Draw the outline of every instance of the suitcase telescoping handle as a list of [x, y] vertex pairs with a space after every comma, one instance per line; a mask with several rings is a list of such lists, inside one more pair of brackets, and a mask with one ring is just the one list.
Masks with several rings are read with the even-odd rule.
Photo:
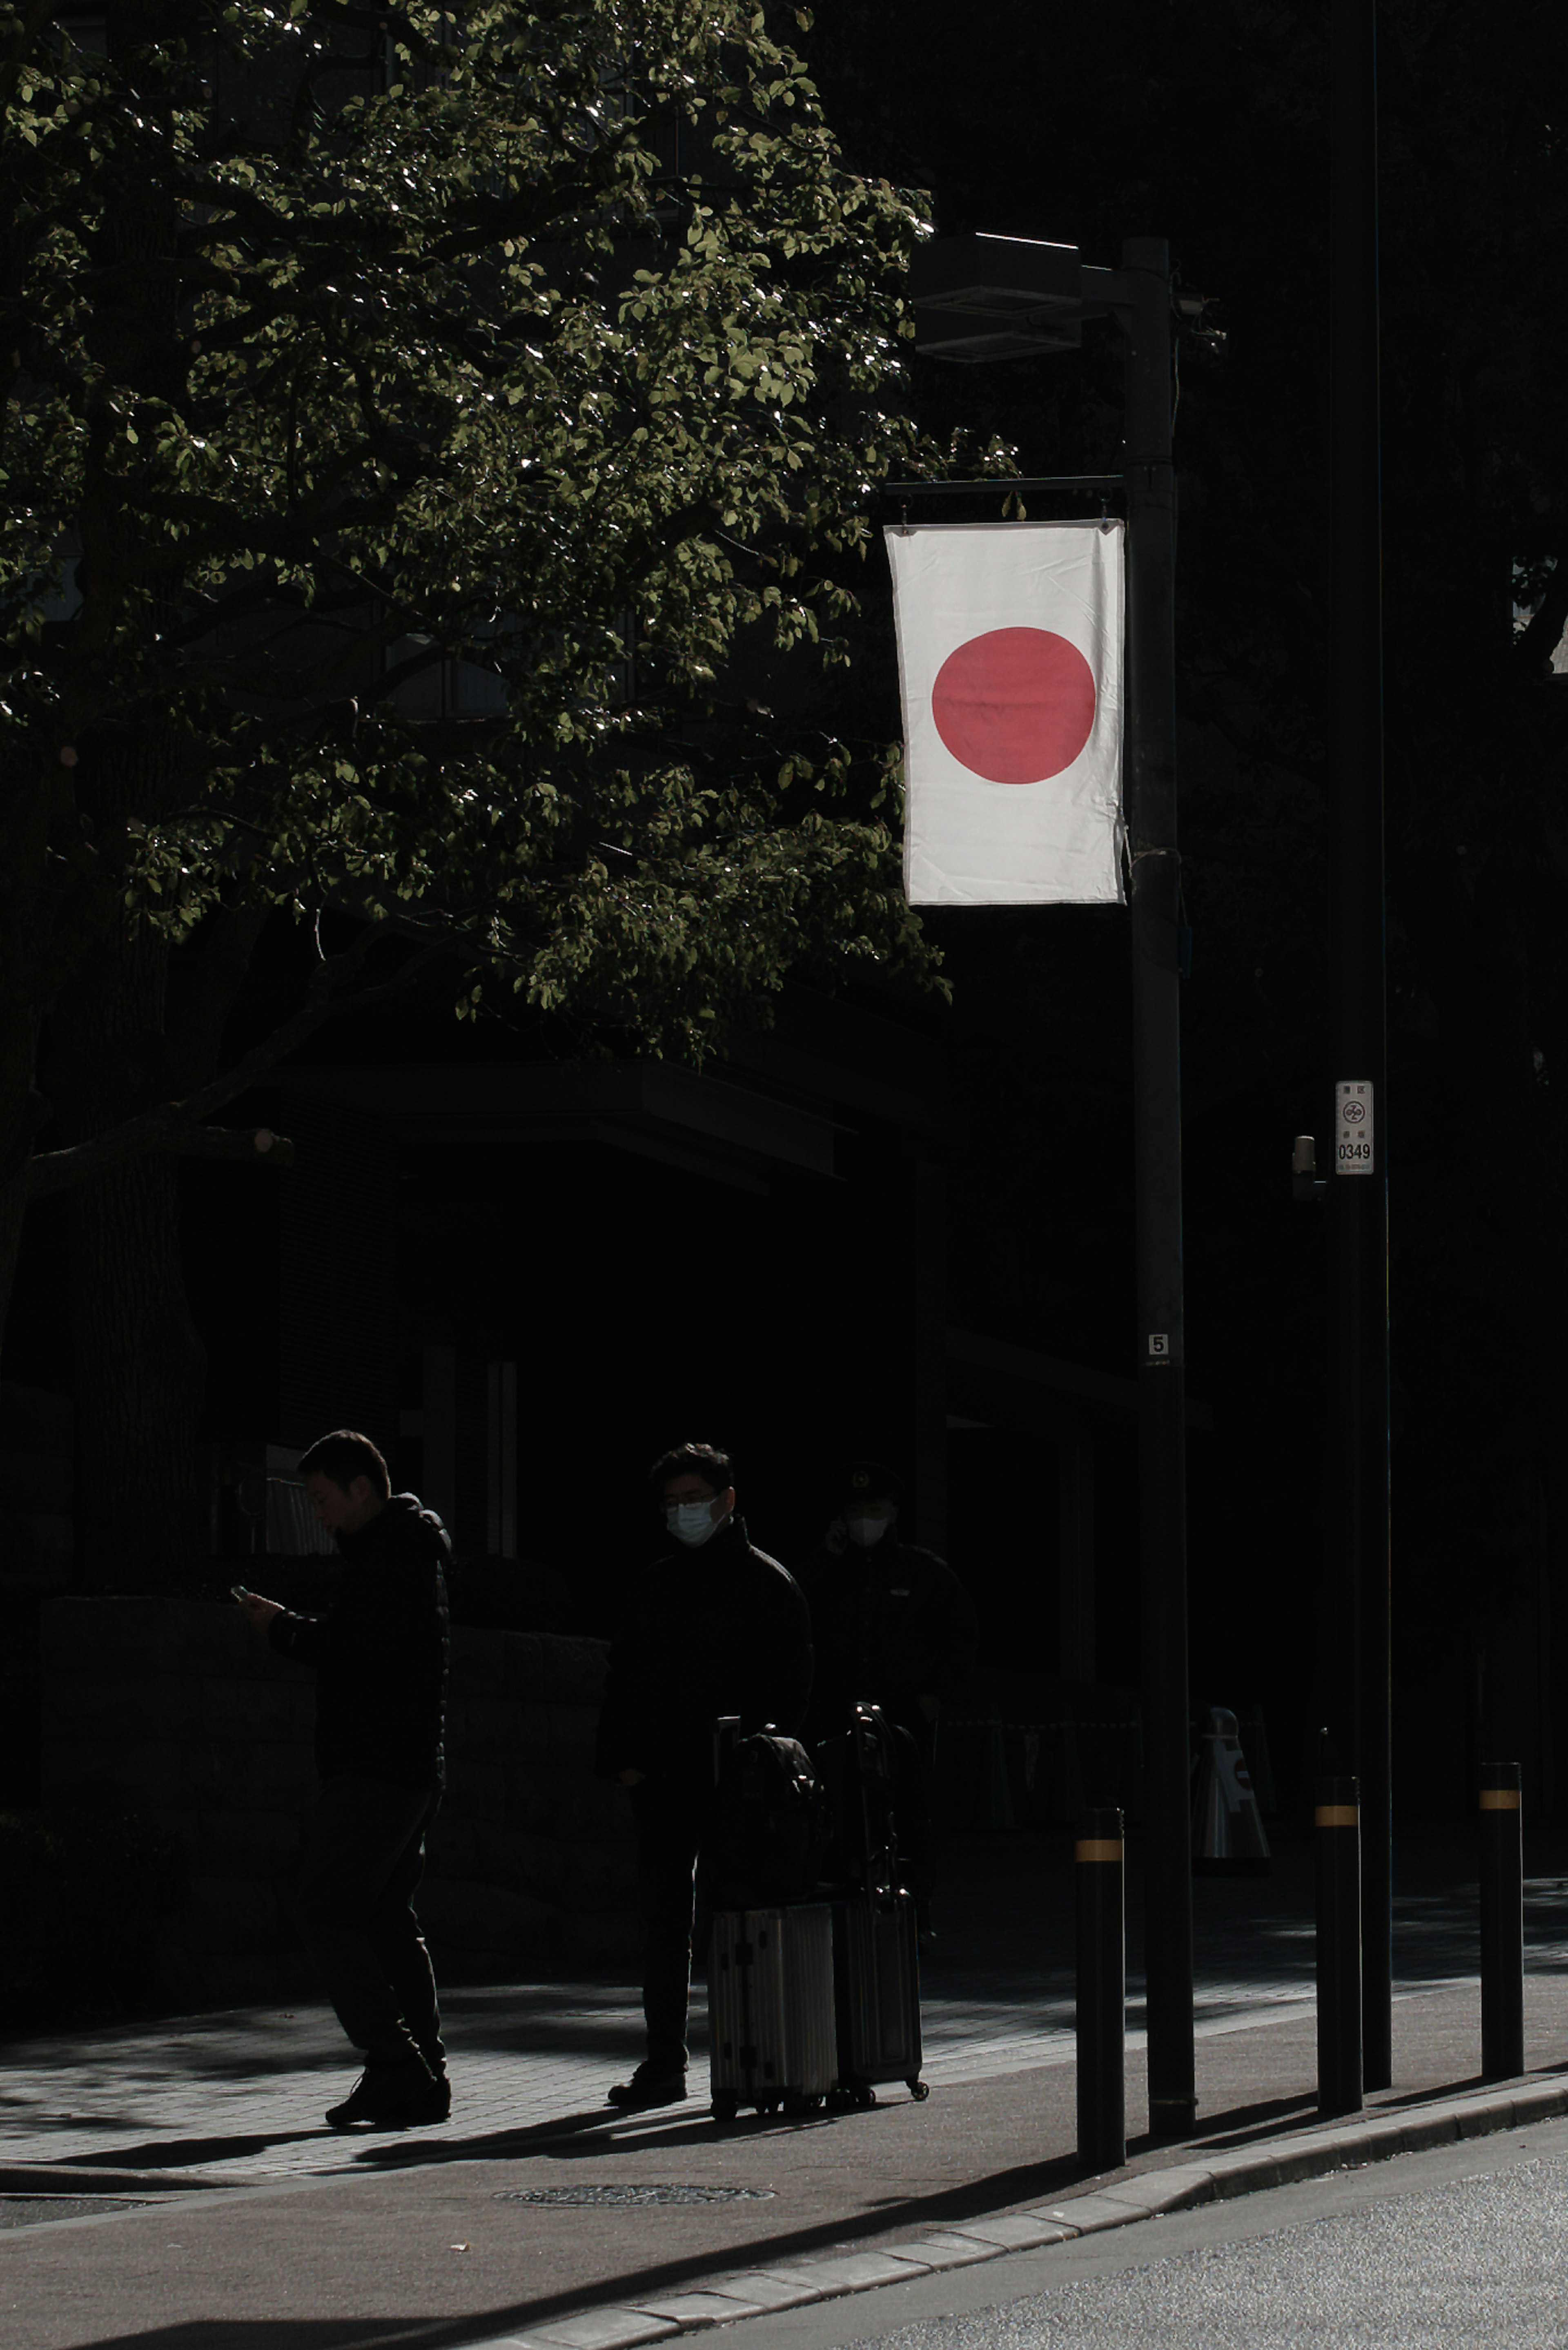
[[725, 1768], [739, 1742], [741, 1724], [740, 1717], [728, 1716], [716, 1719], [713, 1734], [713, 1760], [714, 1782], [716, 1786], [722, 1783]]
[[896, 1893], [896, 1856], [885, 1831], [880, 1842], [872, 1813], [871, 1790], [874, 1783], [880, 1783], [886, 1791], [882, 1802], [882, 1818], [891, 1819], [891, 1774], [884, 1716], [877, 1707], [861, 1701], [854, 1706], [852, 1732], [859, 1787], [863, 1854], [867, 1894], [875, 1906], [890, 1901]]

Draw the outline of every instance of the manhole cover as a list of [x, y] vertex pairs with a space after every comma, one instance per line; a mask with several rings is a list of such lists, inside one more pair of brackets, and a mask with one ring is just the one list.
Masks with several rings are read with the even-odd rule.
[[639, 2183], [519, 2189], [497, 2192], [493, 2199], [535, 2205], [596, 2207], [631, 2207], [713, 2204], [752, 2199], [771, 2199], [776, 2190], [730, 2186], [711, 2186], [659, 2183]]

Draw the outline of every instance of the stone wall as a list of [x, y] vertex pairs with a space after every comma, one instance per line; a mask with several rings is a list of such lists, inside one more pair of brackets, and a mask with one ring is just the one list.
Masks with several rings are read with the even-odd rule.
[[[42, 1794], [45, 1805], [134, 1812], [180, 1839], [191, 1865], [189, 1900], [160, 1928], [159, 1985], [175, 2004], [287, 1997], [316, 1981], [294, 1925], [292, 1894], [315, 1778], [311, 1747], [315, 1678], [254, 1639], [233, 1607], [172, 1598], [50, 1598], [42, 1622]], [[593, 1738], [607, 1657], [603, 1643], [551, 1635], [454, 1628], [448, 1732], [449, 1792], [430, 1838], [427, 1876], [418, 1904], [439, 1969], [449, 1979], [556, 1971], [632, 1953], [637, 1943], [630, 1817], [623, 1791], [592, 1776]]]

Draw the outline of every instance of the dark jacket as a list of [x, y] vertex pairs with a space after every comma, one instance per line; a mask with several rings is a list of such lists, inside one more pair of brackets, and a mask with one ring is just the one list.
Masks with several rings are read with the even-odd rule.
[[851, 1704], [873, 1701], [906, 1725], [917, 1718], [920, 1693], [945, 1696], [960, 1686], [973, 1667], [978, 1638], [975, 1611], [965, 1589], [945, 1562], [928, 1550], [898, 1541], [894, 1529], [867, 1549], [851, 1544], [843, 1555], [826, 1555], [815, 1566], [807, 1586], [816, 1644], [816, 1678], [812, 1711], [812, 1731], [820, 1737], [842, 1729]]
[[598, 1734], [597, 1769], [606, 1776], [632, 1766], [655, 1778], [705, 1778], [711, 1772], [711, 1734], [718, 1716], [738, 1715], [746, 1732], [771, 1722], [788, 1734], [803, 1721], [810, 1693], [813, 1653], [810, 1617], [801, 1589], [782, 1565], [750, 1545], [742, 1519], [735, 1517], [704, 1544], [663, 1556], [635, 1582], [614, 1634]]
[[321, 1617], [284, 1613], [270, 1620], [269, 1639], [277, 1651], [317, 1670], [316, 1758], [322, 1777], [356, 1773], [410, 1788], [439, 1788], [445, 1778], [442, 1740], [449, 1646], [444, 1565], [451, 1548], [439, 1517], [409, 1493], [394, 1495], [362, 1530], [337, 1536], [343, 1565], [332, 1605]]

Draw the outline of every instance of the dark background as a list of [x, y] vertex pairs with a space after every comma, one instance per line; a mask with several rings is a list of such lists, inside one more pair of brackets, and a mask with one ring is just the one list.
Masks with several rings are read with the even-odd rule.
[[[979, 1597], [988, 1665], [1058, 1671], [1057, 1403], [1019, 1383], [978, 1412], [950, 1393], [945, 1481], [932, 1474], [919, 1293], [946, 1283], [939, 1321], [1112, 1378], [1131, 1377], [1134, 1325], [1127, 923], [1122, 912], [1068, 909], [931, 916], [953, 991], [950, 1006], [867, 983], [840, 1000], [841, 1050], [824, 1051], [819, 972], [781, 1007], [777, 1037], [805, 1056], [763, 1073], [741, 1052], [720, 1076], [836, 1122], [830, 1174], [721, 1150], [722, 1170], [479, 1115], [457, 1133], [408, 1114], [396, 1070], [535, 1062], [553, 1041], [527, 1024], [458, 1029], [435, 994], [317, 1040], [299, 1069], [386, 1071], [358, 1107], [281, 1086], [235, 1114], [274, 1118], [301, 1143], [294, 1175], [185, 1170], [187, 1277], [208, 1357], [212, 1442], [305, 1442], [328, 1420], [362, 1420], [416, 1485], [423, 1349], [453, 1346], [464, 1396], [458, 1547], [482, 1551], [477, 1381], [496, 1357], [519, 1364], [519, 1555], [563, 1588], [573, 1625], [602, 1628], [618, 1583], [654, 1538], [642, 1478], [655, 1452], [689, 1435], [732, 1446], [753, 1538], [790, 1561], [819, 1540], [834, 1462], [870, 1451], [918, 1479], [913, 1529], [943, 1544]], [[1264, 1708], [1283, 1801], [1303, 1804], [1326, 1666], [1320, 1425], [1327, 1348], [1322, 1220], [1290, 1198], [1291, 1138], [1329, 1128], [1323, 727], [1327, 643], [1327, 11], [1249, 5], [943, 7], [920, 0], [839, 0], [802, 39], [851, 163], [930, 192], [935, 225], [1069, 240], [1104, 265], [1128, 234], [1167, 235], [1183, 291], [1214, 298], [1180, 348], [1179, 623], [1181, 824], [1193, 971], [1183, 993], [1189, 1384], [1205, 1416], [1189, 1446], [1193, 1700]], [[1514, 611], [1556, 594], [1549, 567], [1568, 536], [1568, 323], [1554, 282], [1568, 213], [1563, 143], [1547, 111], [1568, 68], [1560, 11], [1396, 2], [1381, 9], [1396, 1786], [1403, 1817], [1458, 1814], [1478, 1743], [1504, 1735], [1523, 1756], [1533, 1817], [1553, 1815], [1563, 1482], [1565, 943], [1567, 682]], [[1104, 328], [1075, 356], [973, 369], [911, 360], [911, 400], [929, 433], [999, 434], [1025, 475], [1117, 466], [1120, 357]], [[1096, 1447], [1098, 1679], [1137, 1684], [1136, 1501], [1130, 1417], [1097, 1407], [1074, 1422]], [[66, 1208], [49, 1204], [30, 1223], [7, 1376], [68, 1393]], [[873, 556], [854, 667], [824, 717], [869, 746], [898, 733], [888, 598]], [[284, 941], [259, 962], [234, 1041], [262, 1032], [295, 949]], [[946, 1181], [945, 1268], [915, 1206], [921, 1166]], [[926, 1124], [877, 1102], [891, 1035]], [[944, 506], [944, 521], [996, 514], [996, 501]]]

